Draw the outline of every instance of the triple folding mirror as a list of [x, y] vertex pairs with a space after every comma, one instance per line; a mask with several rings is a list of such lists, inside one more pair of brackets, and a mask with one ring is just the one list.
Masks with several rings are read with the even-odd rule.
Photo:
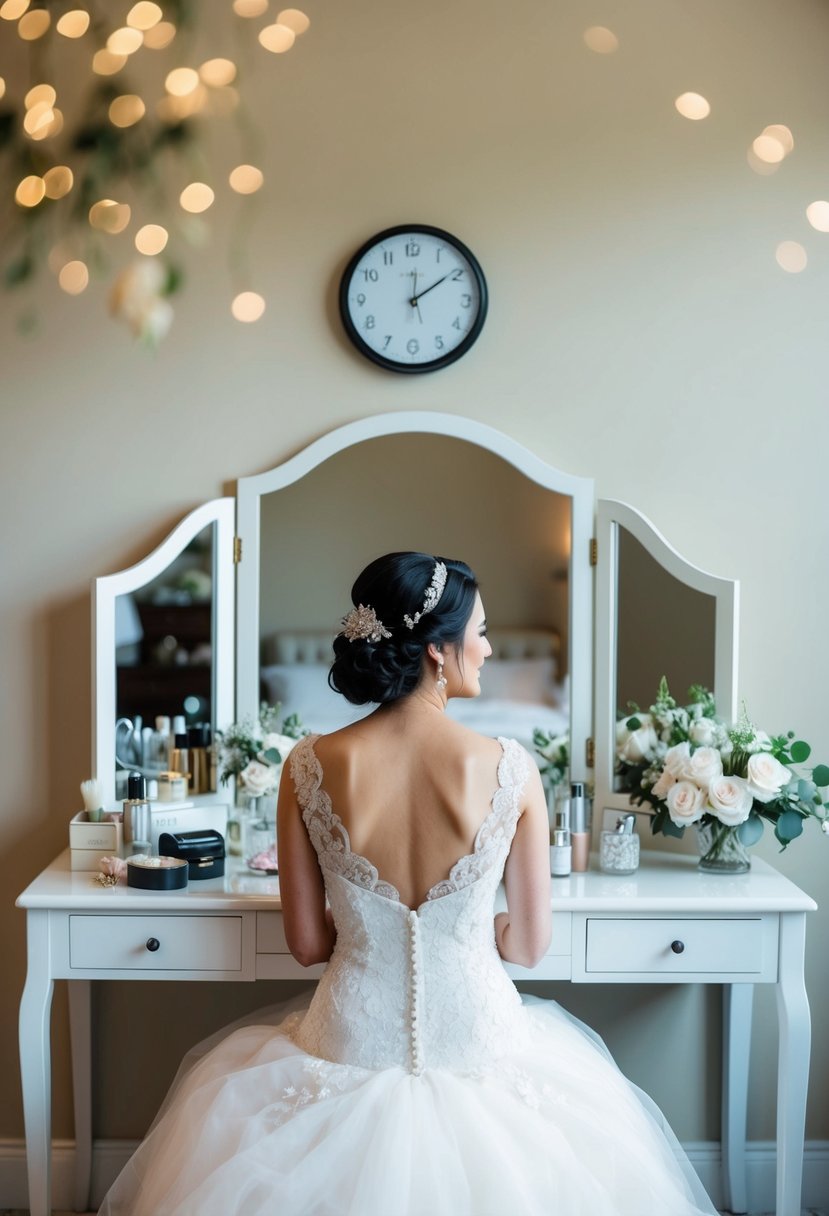
[[[592, 480], [563, 473], [505, 435], [471, 419], [435, 413], [404, 413], [368, 418], [329, 433], [272, 470], [238, 481], [236, 498], [217, 499], [193, 511], [154, 552], [131, 569], [96, 580], [94, 590], [94, 766], [110, 803], [121, 793], [118, 775], [138, 767], [152, 773], [158, 741], [153, 729], [157, 716], [218, 729], [256, 712], [262, 699], [299, 715], [307, 729], [328, 732], [366, 712], [349, 706], [326, 685], [332, 639], [350, 605], [350, 584], [369, 560], [385, 552], [411, 548], [467, 561], [479, 577], [494, 654], [483, 669], [480, 699], [450, 702], [450, 712], [481, 733], [516, 737], [532, 750], [533, 729], [570, 736], [571, 778], [593, 781], [596, 807], [625, 805], [612, 786], [616, 713], [630, 701], [649, 705], [662, 673], [680, 696], [694, 682], [713, 688], [721, 714], [733, 715], [736, 686], [737, 585], [688, 565], [642, 515], [624, 504], [595, 500]], [[227, 791], [207, 796], [227, 800]]]

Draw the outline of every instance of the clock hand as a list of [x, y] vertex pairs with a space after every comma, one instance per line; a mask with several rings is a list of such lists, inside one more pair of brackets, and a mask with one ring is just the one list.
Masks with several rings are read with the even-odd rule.
[[412, 270], [413, 281], [412, 290], [413, 294], [410, 300], [410, 305], [416, 310], [419, 322], [422, 324], [422, 318], [418, 301], [418, 295], [416, 294], [418, 272]]
[[412, 305], [415, 306], [417, 301], [418, 300], [448, 278], [452, 272], [450, 271], [428, 287], [419, 293], [413, 296], [411, 300]]

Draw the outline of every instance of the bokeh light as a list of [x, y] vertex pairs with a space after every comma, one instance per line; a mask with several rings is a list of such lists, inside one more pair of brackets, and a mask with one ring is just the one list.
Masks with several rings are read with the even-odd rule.
[[129, 11], [126, 20], [128, 26], [142, 31], [146, 31], [154, 27], [161, 21], [163, 13], [159, 5], [148, 0], [140, 0]]
[[165, 87], [168, 93], [176, 97], [183, 97], [193, 92], [198, 86], [200, 82], [198, 72], [191, 68], [181, 67], [169, 71], [165, 80]]
[[775, 253], [776, 261], [782, 269], [790, 273], [798, 273], [805, 269], [808, 261], [806, 250], [798, 241], [784, 241], [778, 245]]
[[128, 26], [124, 26], [114, 31], [107, 39], [106, 47], [113, 55], [131, 55], [143, 45], [144, 36], [142, 31]]
[[46, 9], [36, 9], [25, 13], [20, 19], [17, 27], [19, 38], [28, 41], [35, 41], [46, 33], [51, 23], [51, 15]]
[[148, 224], [138, 230], [135, 236], [135, 247], [140, 253], [150, 256], [156, 255], [164, 250], [167, 244], [169, 235], [167, 231], [162, 225]]
[[297, 9], [289, 8], [278, 13], [277, 18], [277, 23], [288, 27], [298, 36], [306, 32], [310, 25], [310, 20], [305, 13]]
[[232, 315], [240, 322], [251, 323], [260, 319], [264, 312], [266, 307], [264, 298], [257, 293], [249, 291], [240, 293], [233, 299], [231, 306]]
[[236, 66], [231, 60], [223, 58], [214, 58], [203, 63], [199, 69], [199, 75], [203, 83], [211, 87], [218, 88], [229, 85], [236, 78], [237, 72]]
[[812, 227], [821, 232], [829, 232], [829, 201], [820, 200], [811, 203], [806, 209], [807, 218]]
[[163, 21], [144, 32], [144, 46], [153, 50], [162, 50], [171, 44], [177, 33], [176, 26], [171, 22]]
[[259, 190], [263, 183], [263, 175], [261, 170], [249, 164], [242, 164], [233, 169], [229, 176], [229, 184], [234, 191], [240, 194], [252, 194]]
[[687, 92], [677, 97], [674, 104], [677, 110], [683, 117], [695, 121], [702, 120], [710, 114], [711, 108], [710, 104], [704, 96], [694, 92]]
[[110, 120], [114, 125], [120, 128], [126, 128], [133, 125], [145, 116], [146, 109], [145, 104], [139, 96], [134, 94], [125, 94], [117, 97], [111, 102], [108, 112]]
[[127, 62], [127, 56], [122, 54], [116, 54], [106, 49], [100, 49], [93, 55], [92, 68], [96, 74], [104, 76], [114, 75], [124, 67]]
[[56, 26], [57, 31], [63, 36], [72, 39], [81, 38], [87, 31], [90, 24], [90, 15], [86, 10], [78, 9], [66, 12], [59, 19]]
[[206, 183], [194, 182], [189, 185], [181, 192], [179, 201], [182, 208], [190, 213], [200, 213], [208, 209], [212, 204], [215, 197], [214, 192]]
[[619, 43], [618, 38], [612, 30], [602, 26], [595, 26], [587, 29], [583, 35], [584, 41], [588, 48], [599, 54], [612, 54], [618, 49]]
[[116, 200], [104, 199], [93, 204], [89, 211], [89, 224], [97, 230], [105, 232], [111, 235], [115, 235], [123, 231], [129, 223], [131, 215], [131, 210], [128, 204], [119, 204]]
[[70, 167], [63, 165], [59, 165], [51, 168], [43, 174], [46, 197], [54, 200], [65, 196], [71, 190], [74, 183], [74, 176]]
[[233, 9], [238, 16], [251, 19], [261, 16], [268, 10], [268, 0], [234, 0]]
[[35, 175], [29, 175], [21, 180], [15, 191], [15, 201], [20, 205], [26, 207], [35, 207], [45, 198], [45, 184], [42, 177]]
[[85, 290], [89, 282], [89, 273], [86, 264], [79, 260], [74, 260], [65, 264], [60, 270], [58, 276], [58, 281], [61, 288], [70, 295], [77, 295]]
[[276, 23], [263, 28], [258, 35], [259, 42], [269, 52], [277, 54], [285, 52], [293, 46], [296, 37], [293, 30], [287, 26]]

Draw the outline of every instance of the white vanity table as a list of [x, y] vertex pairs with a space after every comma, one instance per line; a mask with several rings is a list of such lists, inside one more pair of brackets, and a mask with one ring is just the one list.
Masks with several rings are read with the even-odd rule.
[[[806, 913], [816, 908], [813, 900], [764, 862], [754, 858], [750, 874], [726, 878], [698, 873], [693, 857], [645, 851], [639, 873], [626, 877], [606, 876], [595, 870], [553, 881], [554, 930], [548, 954], [533, 971], [509, 965], [513, 978], [594, 983], [715, 983], [724, 985], [725, 1014], [722, 1113], [724, 1203], [734, 1212], [746, 1212], [745, 1133], [753, 984], [775, 984], [779, 1024], [777, 1135], [777, 1216], [799, 1216], [810, 1042], [810, 1016], [803, 975]], [[50, 1211], [51, 1108], [50, 1013], [54, 980], [69, 980], [76, 1144], [76, 1210], [87, 1211], [91, 1164], [91, 1095], [90, 980], [250, 981], [317, 977], [321, 967], [303, 968], [288, 954], [282, 927], [277, 879], [261, 879], [232, 866], [225, 878], [191, 884], [185, 892], [161, 893], [101, 887], [89, 872], [71, 872], [67, 850], [36, 878], [16, 901], [27, 912], [28, 972], [20, 1010], [20, 1045], [31, 1215], [47, 1216]]]

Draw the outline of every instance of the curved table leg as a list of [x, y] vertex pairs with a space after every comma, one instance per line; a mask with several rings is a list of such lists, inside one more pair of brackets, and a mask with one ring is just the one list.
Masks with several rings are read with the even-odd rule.
[[51, 967], [48, 911], [39, 909], [27, 911], [27, 942], [28, 964], [26, 981], [21, 999], [19, 1021], [19, 1042], [28, 1178], [30, 1216], [49, 1216], [51, 1195], [51, 1089], [50, 1020], [53, 986]]
[[743, 983], [723, 985], [723, 1078], [721, 1124], [723, 1169], [724, 1205], [730, 1213], [746, 1213], [748, 1209], [746, 1179], [746, 1134], [753, 995], [753, 984]]
[[74, 1211], [84, 1213], [89, 1210], [89, 1202], [92, 1159], [91, 1110], [91, 1021], [90, 980], [69, 980], [68, 985], [75, 1135], [75, 1170]]
[[777, 1216], [800, 1216], [806, 1105], [810, 1054], [811, 1028], [809, 1005], [804, 981], [805, 913], [782, 913], [780, 919], [780, 939], [777, 1002], [779, 1028], [777, 1130]]

